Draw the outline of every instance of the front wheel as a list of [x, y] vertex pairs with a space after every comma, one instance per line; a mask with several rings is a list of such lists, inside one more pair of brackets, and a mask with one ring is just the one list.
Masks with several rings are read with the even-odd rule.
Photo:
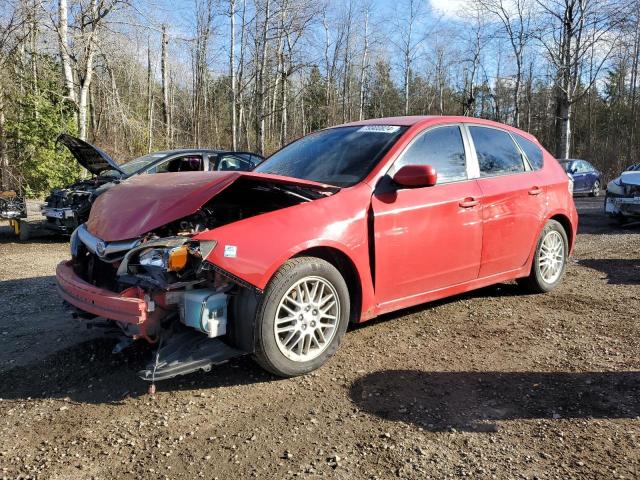
[[256, 329], [255, 359], [265, 369], [279, 376], [288, 377], [304, 374], [321, 367], [337, 350], [348, 325], [350, 309], [350, 301], [348, 289], [343, 277], [333, 265], [321, 259], [313, 257], [299, 257], [287, 261], [273, 277], [266, 289], [257, 312]]
[[569, 251], [567, 235], [562, 225], [558, 222], [554, 220], [549, 220], [546, 224], [540, 236], [537, 244], [532, 266], [531, 271], [528, 277], [518, 280], [518, 283], [526, 290], [532, 293], [544, 293], [553, 290], [561, 281], [565, 273]]

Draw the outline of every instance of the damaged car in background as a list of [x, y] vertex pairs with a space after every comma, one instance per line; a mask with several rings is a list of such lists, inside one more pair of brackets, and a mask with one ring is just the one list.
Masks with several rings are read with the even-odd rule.
[[630, 166], [626, 171], [624, 171], [620, 176], [608, 183], [605, 199], [605, 213], [621, 223], [625, 223], [635, 217], [640, 219], [640, 164]]
[[268, 158], [252, 172], [195, 172], [131, 178], [96, 198], [87, 223], [74, 230], [71, 240], [71, 259], [58, 265], [56, 275], [58, 292], [80, 318], [102, 317], [126, 336], [117, 349], [138, 338], [156, 345], [157, 353], [140, 377], [153, 381], [204, 369], [242, 354], [251, 354], [264, 369], [284, 377], [304, 374], [321, 366], [335, 353], [349, 324], [362, 322], [382, 314], [515, 278], [529, 292], [549, 292], [561, 282], [576, 234], [577, 216], [567, 176], [560, 164], [528, 133], [493, 122], [465, 117], [399, 117], [358, 122], [322, 130], [295, 141]]
[[81, 166], [91, 174], [91, 178], [80, 180], [64, 188], [54, 189], [41, 207], [42, 213], [46, 219], [45, 228], [58, 233], [69, 234], [88, 219], [92, 203], [100, 195], [119, 182], [136, 175], [172, 172], [235, 170], [245, 171], [251, 170], [264, 159], [259, 155], [247, 152], [235, 152], [205, 149], [183, 149], [164, 151], [149, 154], [120, 165], [101, 149], [82, 140], [67, 134], [61, 134], [56, 141], [68, 149]]

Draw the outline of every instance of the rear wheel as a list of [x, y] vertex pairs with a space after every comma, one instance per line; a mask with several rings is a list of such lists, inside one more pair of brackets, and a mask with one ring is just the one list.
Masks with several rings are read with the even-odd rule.
[[593, 187], [589, 195], [593, 197], [597, 197], [599, 195], [600, 191], [600, 184], [599, 180], [596, 180], [594, 183]]
[[567, 235], [562, 225], [558, 222], [554, 220], [549, 220], [545, 226], [539, 238], [534, 256], [532, 267], [529, 276], [517, 281], [526, 290], [532, 293], [544, 293], [553, 290], [561, 281], [565, 273], [568, 256], [568, 240]]
[[270, 282], [266, 289], [257, 312], [255, 357], [257, 362], [265, 369], [279, 376], [288, 377], [304, 374], [320, 367], [335, 353], [346, 330], [349, 318], [350, 300], [347, 286], [342, 276], [334, 266], [324, 260], [313, 257], [300, 257], [289, 260], [281, 267]]

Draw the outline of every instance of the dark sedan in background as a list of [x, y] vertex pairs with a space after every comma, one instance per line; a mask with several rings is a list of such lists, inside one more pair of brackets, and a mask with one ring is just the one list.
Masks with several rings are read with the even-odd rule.
[[151, 153], [120, 165], [103, 151], [97, 147], [70, 135], [63, 134], [58, 137], [57, 141], [67, 147], [78, 163], [91, 174], [91, 178], [81, 180], [64, 188], [54, 189], [42, 205], [42, 214], [46, 219], [44, 226], [47, 230], [64, 234], [69, 234], [87, 220], [91, 206], [95, 198], [114, 185], [130, 177], [142, 174], [156, 174], [170, 172], [216, 171], [250, 171], [263, 160], [262, 156], [249, 152], [238, 152], [198, 148], [192, 149], [181, 149]]
[[594, 166], [585, 160], [577, 159], [567, 159], [565, 160], [560, 160], [560, 162], [569, 176], [573, 179], [574, 185], [573, 190], [574, 194], [588, 194], [591, 196], [598, 196], [601, 188], [601, 172], [597, 170]]

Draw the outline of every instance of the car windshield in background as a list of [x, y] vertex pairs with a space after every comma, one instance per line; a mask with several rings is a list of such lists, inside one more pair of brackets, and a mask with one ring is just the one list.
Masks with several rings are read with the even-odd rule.
[[573, 162], [571, 161], [560, 161], [560, 163], [564, 169], [565, 171], [569, 172], [571, 165], [572, 167]]
[[166, 156], [163, 152], [162, 154], [150, 154], [140, 157], [134, 159], [119, 166], [127, 175], [129, 175], [136, 173], [148, 167], [153, 163]]
[[255, 172], [287, 176], [342, 187], [346, 187], [354, 185], [362, 180], [406, 130], [406, 127], [383, 125], [366, 125], [331, 128], [308, 135], [288, 145], [268, 158], [254, 170]]

